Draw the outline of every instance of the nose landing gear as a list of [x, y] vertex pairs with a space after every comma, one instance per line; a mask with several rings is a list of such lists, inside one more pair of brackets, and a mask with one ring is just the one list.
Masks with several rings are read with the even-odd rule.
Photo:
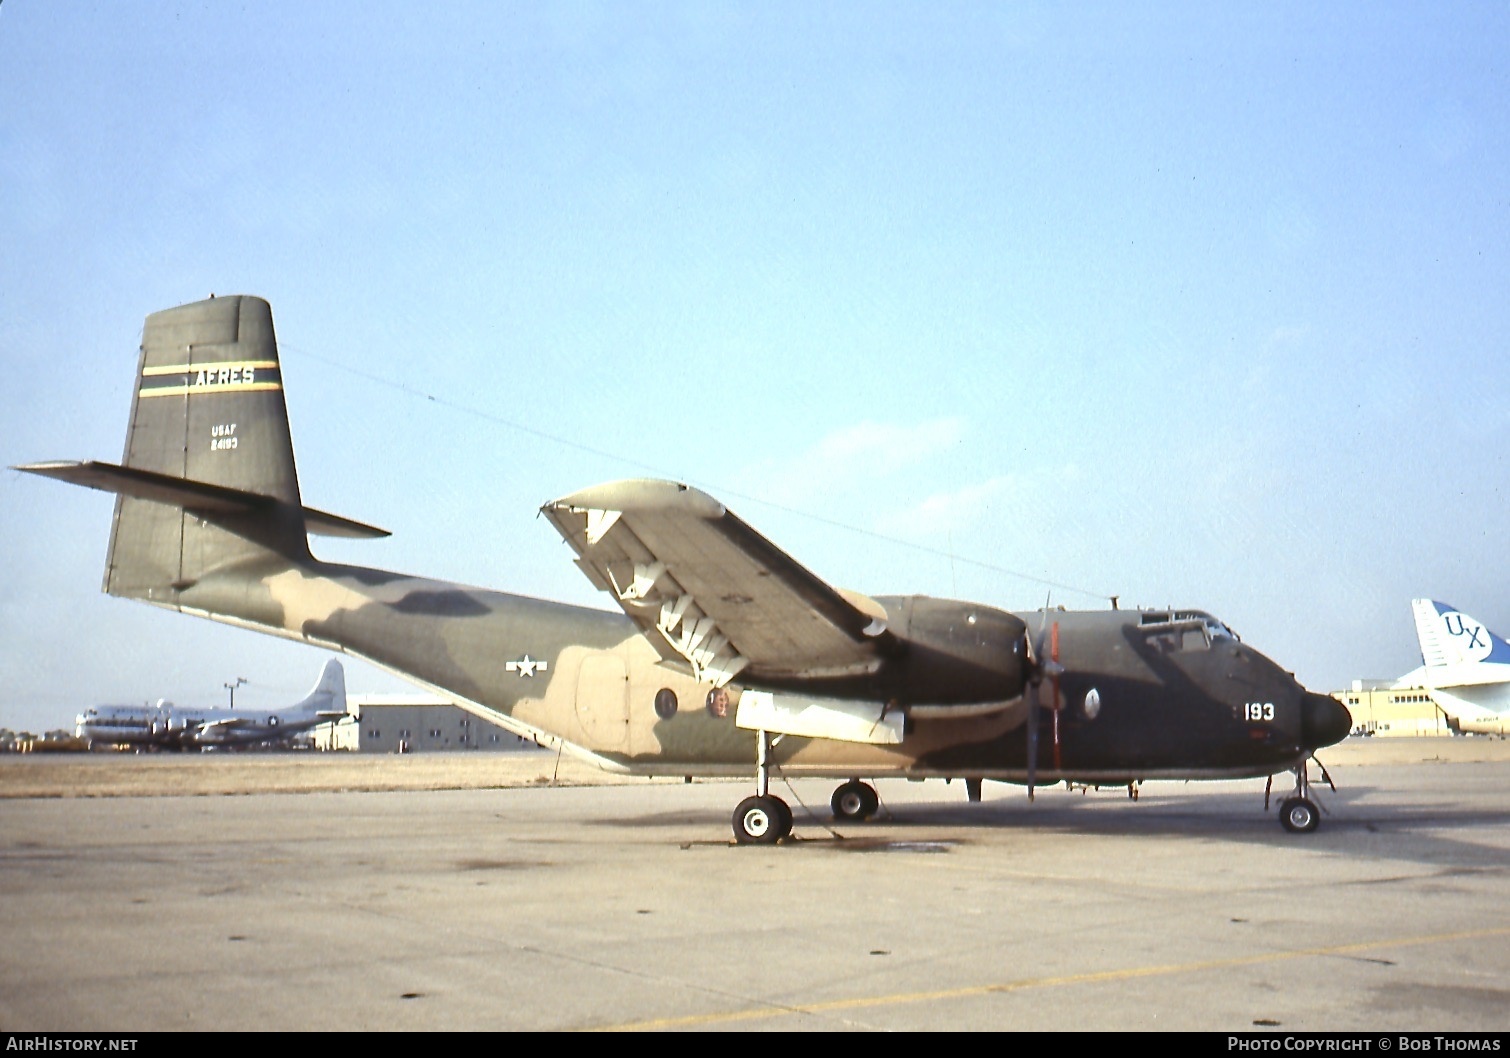
[[[1312, 797], [1308, 769], [1309, 761], [1304, 761], [1295, 769], [1296, 783], [1291, 795], [1281, 802], [1279, 813], [1280, 824], [1290, 833], [1310, 833], [1318, 828], [1322, 809]], [[1323, 779], [1335, 793], [1336, 787], [1324, 766], [1317, 761]], [[1269, 798], [1273, 778], [1272, 774], [1266, 783], [1265, 800], [1265, 811], [1269, 806]]]
[[1280, 820], [1285, 829], [1292, 833], [1308, 833], [1316, 829], [1319, 823], [1319, 814], [1314, 803], [1304, 797], [1296, 796], [1284, 800], [1280, 807]]

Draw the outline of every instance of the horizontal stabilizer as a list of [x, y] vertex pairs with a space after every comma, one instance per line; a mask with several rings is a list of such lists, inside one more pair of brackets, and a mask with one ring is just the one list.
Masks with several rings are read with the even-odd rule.
[[[64, 461], [15, 466], [17, 470], [54, 478], [78, 485], [196, 511], [229, 514], [252, 514], [271, 509], [281, 502], [269, 496], [140, 469], [95, 461], [78, 462]], [[306, 531], [319, 535], [353, 538], [382, 538], [391, 535], [388, 531], [308, 507], [302, 507]]]

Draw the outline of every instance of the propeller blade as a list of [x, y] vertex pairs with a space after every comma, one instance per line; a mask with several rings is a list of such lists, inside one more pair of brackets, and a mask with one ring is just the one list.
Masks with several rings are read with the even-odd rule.
[[1029, 681], [1026, 690], [1026, 697], [1028, 709], [1027, 722], [1027, 789], [1030, 802], [1034, 800], [1038, 738], [1039, 680], [1035, 678]]
[[1062, 770], [1060, 750], [1060, 734], [1059, 717], [1061, 706], [1059, 677], [1063, 670], [1059, 662], [1059, 621], [1054, 621], [1051, 627], [1051, 638], [1050, 663], [1048, 669], [1051, 683], [1052, 737], [1054, 766], [1057, 773]]
[[1047, 598], [1041, 614], [1040, 626], [1037, 636], [1028, 638], [1030, 662], [1025, 697], [1028, 706], [1027, 721], [1027, 790], [1030, 803], [1035, 799], [1035, 795], [1038, 749], [1040, 689], [1044, 674], [1043, 651], [1043, 641], [1048, 619], [1048, 602]]

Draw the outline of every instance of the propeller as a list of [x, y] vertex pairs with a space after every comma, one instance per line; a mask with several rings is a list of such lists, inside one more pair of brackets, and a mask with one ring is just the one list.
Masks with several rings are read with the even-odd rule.
[[[1059, 662], [1059, 623], [1054, 621], [1050, 628], [1048, 620], [1049, 606], [1046, 599], [1037, 636], [1027, 636], [1028, 662], [1027, 680], [1025, 689], [1028, 709], [1027, 724], [1027, 784], [1029, 801], [1033, 801], [1035, 796], [1039, 727], [1040, 688], [1046, 676], [1050, 681], [1052, 695], [1054, 760], [1056, 771], [1060, 768], [1058, 718], [1059, 696], [1059, 678], [1064, 668]], [[1046, 630], [1048, 634], [1048, 658], [1044, 657], [1044, 643]]]
[[1048, 668], [1048, 676], [1051, 683], [1052, 696], [1051, 701], [1053, 756], [1056, 773], [1062, 770], [1060, 754], [1060, 737], [1059, 718], [1061, 709], [1060, 692], [1060, 678], [1063, 668], [1059, 661], [1059, 622], [1055, 621], [1051, 626], [1051, 635], [1050, 662]]

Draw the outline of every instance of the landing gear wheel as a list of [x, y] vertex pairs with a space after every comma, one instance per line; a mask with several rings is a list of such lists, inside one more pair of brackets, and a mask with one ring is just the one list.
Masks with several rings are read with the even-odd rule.
[[854, 779], [840, 785], [835, 791], [831, 799], [831, 806], [834, 818], [840, 821], [863, 821], [875, 813], [879, 806], [879, 798], [872, 786]]
[[1292, 797], [1285, 800], [1280, 807], [1280, 821], [1286, 830], [1293, 833], [1308, 833], [1314, 831], [1319, 823], [1319, 812], [1315, 804], [1303, 797]]
[[767, 799], [773, 802], [776, 809], [780, 814], [779, 824], [780, 834], [778, 840], [790, 836], [794, 823], [794, 814], [790, 806], [781, 798], [771, 796]]
[[749, 797], [740, 802], [733, 815], [733, 829], [736, 842], [740, 844], [775, 844], [790, 833], [793, 819], [790, 808], [779, 798], [767, 795]]

